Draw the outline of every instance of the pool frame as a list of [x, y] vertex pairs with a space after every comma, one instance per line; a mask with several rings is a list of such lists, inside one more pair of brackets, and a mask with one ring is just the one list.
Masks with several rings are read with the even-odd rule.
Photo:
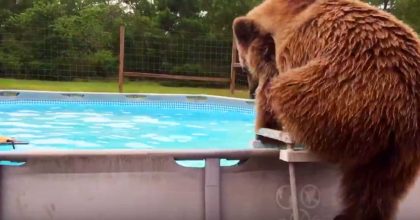
[[231, 106], [239, 108], [248, 108], [256, 103], [254, 100], [210, 95], [198, 94], [168, 94], [146, 93], [111, 93], [89, 92], [57, 92], [43, 91], [21, 90], [0, 90], [0, 101], [17, 101], [21, 100], [32, 101], [59, 101], [82, 102], [92, 102], [111, 103], [115, 102], [120, 103], [139, 103], [147, 101], [175, 101], [180, 102], [201, 103], [206, 102], [210, 104], [222, 104], [227, 106]]
[[[208, 220], [301, 219], [325, 220], [333, 218], [340, 208], [337, 191], [340, 175], [336, 167], [322, 162], [308, 152], [281, 148], [266, 148], [261, 146], [250, 149], [242, 150], [41, 150], [0, 152], [0, 160], [19, 161], [27, 162], [22, 166], [15, 167], [7, 166], [0, 167], [0, 219], [102, 219], [157, 219]], [[86, 101], [132, 101], [127, 95], [140, 100], [151, 100], [208, 101], [248, 108], [255, 102], [251, 100], [201, 95], [164, 95], [160, 94], [52, 92], [0, 90], [0, 100], [60, 100], [81, 102]], [[401, 204], [398, 219], [406, 220], [417, 219], [420, 213], [417, 207], [417, 199], [420, 194], [419, 181]], [[205, 168], [186, 168], [177, 164], [175, 160], [195, 160], [206, 160]], [[233, 159], [242, 161], [239, 165], [228, 167], [220, 167], [220, 159]], [[310, 201], [305, 200], [308, 190], [316, 196]], [[282, 137], [283, 143], [292, 145], [287, 138]]]

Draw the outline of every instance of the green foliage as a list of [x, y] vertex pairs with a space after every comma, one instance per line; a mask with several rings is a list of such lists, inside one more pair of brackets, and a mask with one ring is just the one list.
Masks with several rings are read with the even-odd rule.
[[403, 20], [408, 24], [411, 25], [420, 35], [420, 1], [418, 0], [398, 0], [398, 1], [393, 11], [395, 15]]
[[[26, 78], [65, 80], [96, 77], [104, 78], [115, 77], [118, 65], [119, 27], [123, 23], [126, 27], [126, 55], [125, 64], [126, 70], [131, 71], [196, 75], [227, 76], [230, 70], [231, 25], [234, 18], [245, 13], [262, 0], [20, 0], [18, 4], [13, 0], [1, 0], [0, 5], [0, 76], [12, 76]], [[365, 0], [368, 2], [394, 14], [420, 33], [420, 0]]]
[[409, 25], [419, 33], [420, 33], [420, 1], [418, 0], [366, 0], [367, 2], [380, 8], [390, 12], [400, 19], [402, 20]]
[[225, 35], [231, 36], [232, 28], [231, 29], [233, 19], [240, 15], [244, 15], [252, 8], [261, 2], [261, 0], [203, 0], [203, 10], [208, 12], [208, 14], [205, 18], [206, 22], [209, 23], [210, 28], [210, 32], [216, 36]]
[[187, 64], [178, 65], [173, 67], [171, 71], [171, 72], [178, 73], [193, 73], [200, 74], [202, 70], [202, 67], [198, 64], [193, 64], [185, 63]]
[[2, 51], [0, 51], [0, 60], [2, 61], [1, 64], [1, 68], [7, 69], [10, 70], [10, 69], [15, 70], [20, 69], [22, 64], [19, 59], [19, 57], [14, 55], [15, 54], [6, 53]]
[[87, 57], [87, 60], [94, 65], [96, 72], [101, 76], [106, 77], [108, 72], [109, 73], [116, 72], [116, 66], [118, 65], [118, 61], [116, 57], [113, 55], [111, 51], [107, 50], [99, 50], [92, 54], [91, 56]]

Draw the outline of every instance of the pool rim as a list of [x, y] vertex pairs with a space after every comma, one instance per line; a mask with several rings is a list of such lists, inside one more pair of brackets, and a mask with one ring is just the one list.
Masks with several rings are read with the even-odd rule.
[[126, 92], [121, 93], [115, 92], [91, 92], [69, 91], [57, 91], [35, 90], [26, 90], [6, 89], [0, 89], [0, 100], [6, 97], [2, 93], [9, 92], [39, 94], [46, 94], [44, 93], [51, 94], [77, 94], [82, 95], [87, 94], [91, 95], [110, 96], [119, 96], [136, 95], [140, 95], [159, 97], [165, 97], [169, 98], [180, 97], [187, 97], [196, 96], [201, 97], [214, 98], [217, 100], [226, 100], [237, 101], [256, 104], [254, 99], [252, 99], [233, 97], [214, 95], [203, 94], [173, 93], [138, 93], [132, 92], [134, 93]]
[[255, 157], [279, 157], [279, 149], [275, 148], [250, 148], [252, 149], [236, 150], [151, 150], [135, 149], [125, 150], [127, 149], [119, 150], [120, 149], [114, 150], [42, 150], [12, 151], [8, 151], [0, 152], [0, 160], [20, 161], [24, 161], [32, 159], [63, 158], [88, 157], [128, 157], [141, 158], [164, 157], [170, 157], [176, 160], [197, 160], [217, 158], [232, 160], [240, 160]]

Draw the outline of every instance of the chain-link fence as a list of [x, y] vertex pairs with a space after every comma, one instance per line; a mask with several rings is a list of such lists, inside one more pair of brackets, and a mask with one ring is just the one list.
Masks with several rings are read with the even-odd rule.
[[[118, 79], [119, 47], [119, 29], [111, 33], [104, 33], [96, 39], [88, 38], [81, 36], [69, 36], [43, 28], [29, 27], [23, 30], [0, 30], [0, 78], [7, 78], [66, 81], [113, 80]], [[201, 77], [216, 77], [229, 79], [231, 73], [232, 39], [228, 37], [221, 37], [215, 38], [172, 33], [164, 36], [157, 37], [147, 33], [135, 35], [128, 30], [125, 36], [124, 71], [133, 72]], [[165, 83], [212, 86], [229, 87], [229, 83], [217, 83], [182, 80], [165, 80]], [[236, 86], [246, 88], [247, 82], [245, 74], [241, 74], [236, 77]], [[128, 78], [132, 80], [145, 80], [136, 78]], [[146, 80], [160, 80], [156, 78]], [[108, 38], [105, 42], [105, 44], [103, 38]]]
[[[27, 30], [15, 32], [5, 31], [0, 32], [0, 77], [7, 78], [49, 80], [69, 81], [81, 79], [83, 80], [98, 79], [112, 79], [116, 77], [118, 61], [116, 55], [118, 51], [118, 45], [111, 45], [107, 48], [94, 48], [89, 41], [80, 41], [48, 31], [44, 29], [28, 28]], [[36, 38], [32, 37], [35, 35], [39, 36]]]

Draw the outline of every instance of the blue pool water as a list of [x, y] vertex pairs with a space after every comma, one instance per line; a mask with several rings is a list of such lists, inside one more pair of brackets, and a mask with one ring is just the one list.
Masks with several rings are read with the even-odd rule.
[[[13, 137], [19, 140], [27, 141], [31, 144], [17, 146], [17, 150], [40, 149], [175, 149], [242, 149], [251, 148], [250, 143], [254, 137], [253, 129], [254, 123], [254, 111], [236, 111], [234, 107], [225, 109], [207, 104], [205, 108], [196, 108], [192, 105], [184, 107], [159, 103], [145, 105], [141, 104], [95, 103], [85, 102], [83, 103], [58, 101], [52, 102], [34, 102], [14, 101], [0, 104], [0, 135]], [[11, 150], [11, 146], [0, 146], [0, 150]]]

